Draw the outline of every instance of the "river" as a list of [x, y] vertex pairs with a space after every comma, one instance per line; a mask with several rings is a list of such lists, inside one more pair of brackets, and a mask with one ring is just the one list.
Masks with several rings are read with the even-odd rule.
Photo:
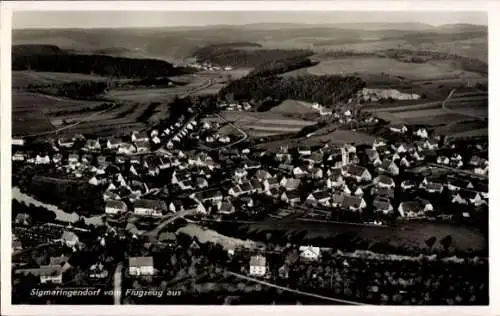
[[42, 207], [52, 212], [56, 215], [56, 220], [69, 223], [75, 223], [81, 218], [83, 219], [86, 225], [94, 225], [99, 226], [104, 224], [102, 219], [104, 215], [100, 215], [87, 218], [88, 217], [79, 216], [76, 212], [70, 213], [64, 211], [56, 206], [49, 204], [44, 203], [20, 191], [19, 187], [12, 187], [12, 199], [24, 204], [29, 205], [33, 205], [37, 207]]

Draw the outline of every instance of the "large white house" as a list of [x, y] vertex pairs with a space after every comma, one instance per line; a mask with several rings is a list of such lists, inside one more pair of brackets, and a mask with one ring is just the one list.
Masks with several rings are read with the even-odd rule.
[[150, 257], [130, 257], [129, 260], [129, 274], [135, 276], [149, 275], [153, 275], [154, 273], [153, 257], [149, 256]]
[[250, 269], [249, 274], [252, 276], [259, 276], [261, 277], [265, 275], [267, 271], [266, 259], [264, 256], [260, 255], [255, 255], [250, 258]]

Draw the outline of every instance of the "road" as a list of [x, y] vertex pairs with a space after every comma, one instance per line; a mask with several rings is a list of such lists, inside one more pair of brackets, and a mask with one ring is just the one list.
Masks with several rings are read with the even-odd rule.
[[230, 147], [234, 146], [244, 141], [248, 138], [248, 134], [238, 126], [224, 118], [219, 112], [215, 115], [217, 116], [229, 125], [240, 132], [240, 133], [244, 136], [235, 142], [218, 147], [214, 148], [211, 148], [204, 145], [200, 145], [200, 147], [204, 150], [210, 151], [226, 149]]
[[320, 295], [313, 293], [306, 292], [285, 287], [257, 279], [253, 278], [237, 273], [232, 272], [227, 270], [227, 273], [233, 276], [244, 280], [249, 281], [255, 282], [260, 284], [278, 289], [289, 292], [297, 294], [316, 298], [326, 300], [337, 303], [349, 305], [371, 305], [358, 302], [339, 299], [334, 298]]
[[120, 305], [121, 303], [121, 292], [122, 272], [123, 265], [121, 261], [117, 266], [114, 273], [113, 280], [113, 287], [114, 305]]
[[189, 210], [185, 210], [177, 212], [171, 217], [168, 218], [162, 222], [157, 226], [153, 229], [142, 234], [142, 235], [150, 238], [150, 240], [153, 240], [157, 238], [160, 231], [166, 227], [167, 225], [180, 218], [195, 213], [195, 210], [191, 209], [187, 209]]
[[[485, 118], [484, 116], [480, 116], [469, 113], [456, 110], [446, 107], [446, 103], [451, 100], [456, 90], [457, 89], [453, 89], [449, 94], [446, 99], [442, 102], [442, 109], [448, 112], [465, 116], [468, 116], [476, 119], [485, 120]], [[461, 98], [459, 97], [455, 100], [460, 100]], [[463, 98], [465, 99], [469, 98], [467, 97]]]

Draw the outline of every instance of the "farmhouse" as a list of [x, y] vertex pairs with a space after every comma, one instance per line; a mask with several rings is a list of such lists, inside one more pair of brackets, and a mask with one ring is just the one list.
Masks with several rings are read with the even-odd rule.
[[20, 138], [12, 138], [11, 143], [13, 144], [11, 145], [18, 146], [24, 146], [25, 142], [24, 139]]
[[300, 193], [297, 191], [290, 191], [286, 192], [283, 192], [280, 198], [280, 199], [286, 203], [293, 205], [297, 204], [301, 202]]
[[100, 144], [98, 139], [88, 139], [84, 147], [85, 149], [93, 151], [94, 150], [100, 150], [101, 148]]
[[15, 161], [24, 161], [25, 159], [25, 154], [19, 151], [17, 152], [12, 156], [12, 160]]
[[378, 175], [374, 180], [374, 184], [380, 187], [384, 188], [390, 188], [394, 189], [395, 188], [395, 184], [394, 180], [390, 177], [386, 175]]
[[424, 128], [419, 128], [415, 133], [415, 135], [420, 137], [421, 138], [427, 139], [428, 137], [428, 133], [426, 129]]
[[109, 200], [107, 200], [105, 206], [105, 213], [108, 214], [112, 215], [125, 212], [127, 211], [127, 207], [125, 203], [123, 201]]
[[131, 154], [136, 152], [136, 148], [134, 145], [126, 143], [121, 143], [118, 149], [118, 153], [123, 154]]
[[319, 247], [307, 246], [301, 246], [299, 247], [300, 257], [305, 259], [308, 260], [318, 260], [321, 254], [320, 248]]
[[342, 175], [345, 177], [353, 178], [358, 182], [365, 181], [369, 181], [373, 180], [371, 175], [367, 169], [361, 166], [357, 165], [349, 165], [342, 168]]
[[331, 193], [327, 190], [323, 190], [315, 192], [314, 192], [310, 194], [309, 195], [306, 200], [308, 202], [313, 204], [314, 205], [318, 204], [322, 205], [326, 207], [330, 206], [329, 202], [331, 198]]
[[134, 214], [144, 216], [153, 216], [157, 217], [162, 216], [162, 211], [167, 209], [165, 202], [158, 200], [140, 199], [134, 202]]
[[301, 183], [301, 181], [300, 179], [288, 178], [284, 177], [280, 182], [280, 185], [286, 189], [284, 190], [290, 191], [297, 190], [299, 187]]
[[69, 247], [74, 247], [79, 244], [79, 239], [77, 235], [75, 233], [67, 231], [64, 231], [61, 238], [62, 243]]
[[130, 275], [135, 276], [149, 275], [153, 275], [154, 273], [153, 257], [149, 256], [150, 257], [130, 257], [129, 260], [129, 268], [128, 270]]
[[206, 191], [203, 191], [196, 194], [196, 197], [201, 201], [204, 203], [209, 202], [216, 202], [221, 201], [223, 200], [223, 196], [220, 190], [210, 190]]
[[449, 165], [450, 161], [450, 159], [448, 157], [444, 156], [439, 156], [437, 159], [437, 163], [440, 164]]
[[134, 131], [131, 136], [132, 143], [133, 142], [139, 142], [137, 141], [148, 142], [149, 140], [149, 138], [147, 132], [140, 132]]
[[426, 211], [432, 211], [433, 209], [432, 205], [427, 201], [423, 200], [416, 200], [412, 201], [409, 201], [401, 202], [398, 208], [398, 211], [401, 216], [411, 218], [424, 216]]
[[149, 152], [150, 150], [150, 145], [148, 141], [138, 140], [134, 142], [136, 143], [135, 144], [137, 152], [140, 153]]
[[70, 148], [74, 146], [74, 142], [73, 139], [69, 138], [59, 138], [58, 141], [59, 148], [60, 147]]
[[267, 271], [266, 259], [264, 256], [260, 255], [255, 255], [250, 258], [250, 269], [249, 274], [252, 276], [257, 276], [261, 277], [265, 275]]
[[399, 174], [399, 168], [395, 163], [393, 160], [385, 159], [381, 162], [383, 163], [378, 167], [378, 171], [383, 173], [387, 173], [392, 175], [395, 176]]
[[384, 197], [378, 196], [376, 197], [375, 197], [373, 201], [373, 205], [375, 212], [379, 212], [385, 214], [385, 215], [389, 214], [393, 212], [393, 207], [389, 199]]
[[406, 126], [402, 124], [398, 124], [396, 125], [390, 126], [389, 128], [391, 132], [403, 134], [407, 132], [408, 130]]

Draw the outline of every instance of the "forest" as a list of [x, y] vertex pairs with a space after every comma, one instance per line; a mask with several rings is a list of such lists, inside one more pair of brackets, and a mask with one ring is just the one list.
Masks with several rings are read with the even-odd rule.
[[208, 46], [200, 49], [195, 52], [197, 59], [202, 62], [207, 61], [213, 64], [222, 66], [229, 65], [235, 67], [249, 67], [254, 68], [262, 65], [289, 59], [293, 58], [298, 59], [304, 59], [314, 54], [311, 50], [295, 49], [286, 50], [284, 49], [238, 49], [215, 46]]
[[229, 94], [236, 100], [245, 100], [260, 103], [267, 100], [272, 100], [281, 101], [287, 99], [294, 99], [315, 102], [331, 107], [340, 102], [345, 102], [349, 100], [355, 92], [366, 86], [366, 83], [357, 77], [349, 76], [344, 77], [332, 75], [318, 76], [309, 75], [309, 76], [290, 77], [282, 78], [278, 77], [250, 76], [232, 82], [221, 90], [219, 96], [224, 99]]
[[259, 75], [260, 76], [268, 76], [277, 75], [301, 68], [310, 67], [318, 64], [318, 62], [314, 62], [309, 59], [302, 56], [295, 56], [290, 58], [281, 60], [272, 60], [256, 67], [250, 72], [249, 76]]
[[[175, 67], [172, 64], [162, 60], [148, 59], [137, 59], [99, 55], [59, 54], [19, 54], [13, 53], [12, 58], [12, 70], [28, 70], [52, 72], [77, 73], [124, 78], [146, 78], [166, 76], [174, 76], [193, 72], [191, 68]], [[14, 48], [14, 52], [20, 50]]]

